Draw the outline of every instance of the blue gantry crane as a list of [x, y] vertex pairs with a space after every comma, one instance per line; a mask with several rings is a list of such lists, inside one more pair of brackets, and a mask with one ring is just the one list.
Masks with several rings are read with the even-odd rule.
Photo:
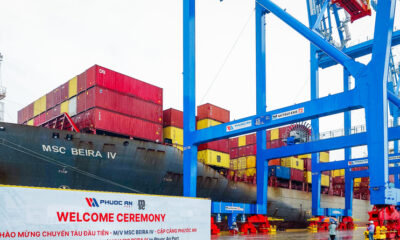
[[[196, 130], [195, 111], [196, 104], [195, 77], [196, 66], [195, 57], [196, 53], [195, 34], [195, 0], [183, 0], [183, 62], [184, 83], [183, 87], [184, 103], [184, 177], [183, 190], [185, 196], [196, 197], [197, 161], [197, 146], [203, 143], [245, 134], [253, 132], [257, 133], [257, 204], [223, 203], [213, 203], [212, 212], [230, 214], [229, 222], [233, 221], [237, 214], [267, 214], [267, 200], [268, 160], [302, 154], [312, 153], [312, 215], [317, 216], [329, 215], [333, 209], [324, 209], [320, 207], [321, 190], [321, 171], [345, 169], [345, 209], [341, 210], [343, 216], [352, 216], [353, 178], [370, 177], [371, 204], [381, 206], [396, 205], [400, 204], [400, 190], [389, 185], [388, 175], [400, 173], [398, 168], [389, 168], [389, 163], [399, 163], [397, 140], [395, 144], [395, 150], [389, 161], [388, 142], [400, 139], [400, 129], [397, 125], [398, 110], [400, 106], [398, 76], [398, 71], [391, 56], [391, 47], [400, 44], [400, 31], [393, 32], [394, 19], [396, 0], [390, 0], [371, 2], [375, 9], [375, 23], [373, 39], [350, 47], [346, 45], [351, 38], [348, 23], [371, 14], [370, 4], [368, 0], [353, 1], [327, 0], [306, 0], [309, 20], [309, 28], [278, 6], [271, 0], [255, 0], [256, 66], [256, 115], [204, 129]], [[311, 100], [306, 102], [270, 111], [266, 107], [265, 15], [273, 14], [300, 34], [310, 42]], [[271, 149], [266, 148], [266, 129], [310, 120], [315, 137], [309, 142], [290, 145], [284, 147]], [[319, 98], [319, 69], [331, 67], [338, 64], [343, 65], [343, 78], [344, 92]], [[344, 136], [325, 139], [318, 138], [319, 128], [319, 118], [344, 112]], [[365, 109], [366, 124], [367, 132], [351, 133], [351, 110]], [[342, 161], [319, 163], [319, 152], [345, 148], [345, 159]], [[351, 147], [368, 145], [368, 159], [351, 159]], [[371, 61], [367, 64], [359, 63], [355, 58], [371, 54]], [[388, 129], [388, 105], [390, 101], [390, 113], [394, 118], [394, 126]], [[367, 166], [375, 171], [352, 171], [353, 166]], [[350, 90], [349, 85], [350, 75], [355, 79], [355, 87]], [[339, 18], [341, 10], [344, 15], [344, 19]]]

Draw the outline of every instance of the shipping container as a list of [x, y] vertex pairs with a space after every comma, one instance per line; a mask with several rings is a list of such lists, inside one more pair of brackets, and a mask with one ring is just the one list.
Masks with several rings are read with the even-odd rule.
[[268, 165], [271, 166], [280, 166], [281, 164], [281, 159], [272, 159], [268, 161]]
[[[34, 103], [32, 103], [28, 105], [26, 111], [25, 121], [27, 121], [33, 119], [34, 115]], [[33, 122], [32, 120], [32, 124], [33, 126]]]
[[256, 155], [257, 153], [257, 145], [255, 144], [251, 145], [247, 145], [246, 148], [246, 156]]
[[231, 148], [230, 151], [230, 157], [231, 159], [235, 159], [239, 157], [239, 152], [238, 150], [240, 149], [236, 148]]
[[338, 170], [333, 170], [331, 171], [332, 177], [337, 177], [344, 176], [345, 174], [345, 170], [343, 169], [336, 169]]
[[69, 105], [68, 107], [69, 111], [69, 114], [71, 117], [76, 115], [77, 113], [77, 97], [76, 96], [72, 97], [69, 101]]
[[42, 97], [35, 101], [34, 103], [34, 107], [33, 112], [34, 110], [33, 116], [37, 116], [42, 113], [46, 111], [46, 96], [42, 96]]
[[329, 187], [330, 183], [330, 176], [322, 174], [321, 175], [321, 186], [328, 187]]
[[305, 171], [304, 174], [304, 178], [306, 183], [311, 184], [312, 182], [312, 178], [311, 171]]
[[60, 105], [57, 105], [55, 106], [46, 112], [46, 120], [50, 120], [60, 115]]
[[311, 171], [311, 166], [312, 168], [311, 161], [312, 163], [311, 158], [306, 158], [308, 159], [303, 159], [304, 165], [304, 170], [307, 171]]
[[229, 140], [227, 139], [222, 139], [220, 140], [211, 142], [203, 144], [201, 144], [198, 146], [198, 150], [204, 150], [208, 149], [216, 151], [225, 153], [229, 153]]
[[313, 154], [304, 154], [302, 155], [298, 155], [298, 158], [305, 159], [311, 159], [312, 155]]
[[279, 139], [279, 129], [277, 128], [275, 129], [271, 129], [271, 141]]
[[256, 174], [256, 168], [248, 168], [247, 170], [246, 168], [246, 173], [245, 173], [247, 177], [254, 177]]
[[75, 76], [75, 77], [70, 80], [69, 79], [68, 86], [68, 98], [71, 98], [77, 95], [77, 76]]
[[303, 170], [302, 170], [291, 168], [290, 171], [290, 179], [294, 181], [303, 182], [304, 180], [304, 174]]
[[241, 170], [246, 169], [247, 164], [246, 159], [246, 157], [242, 157], [238, 158], [238, 170]]
[[241, 146], [243, 147], [239, 147], [238, 150], [239, 157], [245, 157], [246, 155], [246, 146]]
[[165, 127], [163, 128], [163, 132], [164, 142], [168, 143], [167, 142], [166, 139], [169, 139], [171, 144], [174, 144], [183, 145], [183, 129], [171, 126], [167, 127]]
[[288, 157], [286, 158], [281, 158], [281, 165], [285, 167], [293, 168], [295, 169], [304, 170], [304, 163], [303, 159], [299, 159], [294, 157]]
[[63, 102], [69, 99], [69, 82], [67, 82], [63, 84], [60, 88], [61, 102]]
[[34, 119], [30, 119], [32, 120], [27, 121], [27, 125], [30, 126], [34, 126]]
[[246, 167], [249, 168], [255, 168], [256, 166], [256, 156], [247, 156], [246, 159]]
[[65, 113], [69, 114], [70, 116], [69, 111], [69, 101], [65, 101], [61, 103], [60, 106], [60, 114]]
[[241, 147], [246, 145], [246, 136], [239, 136], [238, 139], [238, 146]]
[[98, 86], [91, 88], [86, 91], [79, 94], [77, 100], [77, 112], [80, 113], [95, 107], [113, 111], [114, 112], [126, 115], [131, 117], [138, 118], [160, 124], [162, 124], [162, 116], [163, 114], [161, 105], [156, 104], [136, 98], [126, 95], [104, 88]]
[[267, 141], [268, 143], [271, 139], [271, 130], [267, 130], [266, 137], [267, 137]]
[[53, 93], [53, 97], [54, 105], [57, 105], [61, 103], [62, 101], [62, 97], [61, 86], [57, 88], [52, 91]]
[[203, 119], [198, 121], [197, 122], [197, 130], [198, 130], [221, 124], [222, 123], [211, 119]]
[[93, 86], [98, 86], [113, 90], [117, 92], [122, 93], [147, 101], [152, 102], [159, 105], [162, 105], [162, 89], [153, 85], [144, 82], [139, 80], [119, 73], [103, 67], [96, 65], [94, 65], [82, 74], [78, 75], [78, 91], [80, 92], [85, 90]]
[[246, 135], [246, 145], [249, 145], [256, 144], [257, 140], [255, 132], [254, 134], [252, 134]]
[[163, 125], [164, 127], [171, 126], [181, 128], [183, 128], [183, 112], [172, 108], [168, 109], [163, 111]]
[[237, 148], [238, 146], [238, 138], [236, 137], [234, 138], [230, 138], [229, 141], [229, 148], [233, 149], [231, 148]]
[[228, 169], [230, 166], [230, 161], [229, 154], [215, 151], [211, 150], [204, 150], [198, 152], [198, 161], [199, 161], [207, 165], [215, 166], [219, 167], [226, 168]]
[[277, 178], [289, 180], [290, 178], [290, 168], [285, 167], [281, 166], [272, 166], [267, 169], [269, 169], [268, 174], [269, 177], [275, 177]]
[[290, 127], [290, 125], [288, 126], [280, 127], [279, 130], [279, 139], [286, 139], [288, 137], [291, 125]]
[[54, 98], [53, 91], [52, 91], [46, 94], [46, 111], [50, 110], [49, 109], [54, 107], [55, 106], [54, 102]]
[[212, 119], [222, 123], [226, 123], [230, 121], [230, 113], [229, 111], [211, 104], [207, 103], [208, 104], [204, 104], [197, 107], [197, 115], [199, 120], [206, 119]]
[[80, 114], [73, 118], [74, 121], [80, 130], [92, 129], [99, 130], [132, 137], [139, 139], [147, 140], [155, 142], [162, 142], [162, 137], [163, 133], [162, 124], [159, 124], [148, 121], [142, 119], [131, 117], [113, 112], [103, 109], [95, 108]]
[[[268, 142], [270, 143], [269, 146], [270, 144], [269, 148], [277, 148], [285, 146], [284, 142], [280, 139], [275, 139], [277, 140], [271, 140], [271, 142]], [[268, 148], [268, 143], [267, 145]]]
[[332, 179], [332, 183], [335, 184], [344, 184], [345, 182], [344, 176], [339, 176], [341, 177], [333, 177]]
[[320, 152], [320, 160], [319, 158], [320, 162], [329, 162], [329, 152]]
[[233, 170], [238, 170], [238, 159], [230, 159], [230, 169]]
[[40, 114], [41, 115], [35, 117], [34, 120], [34, 126], [39, 126], [45, 122], [46, 120], [46, 113], [44, 113]]

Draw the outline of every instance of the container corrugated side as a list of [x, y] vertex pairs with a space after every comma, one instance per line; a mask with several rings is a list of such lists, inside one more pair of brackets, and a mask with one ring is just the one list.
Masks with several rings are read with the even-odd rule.
[[164, 127], [171, 126], [181, 128], [183, 128], [183, 112], [176, 109], [171, 108], [163, 111], [163, 125]]
[[249, 168], [255, 168], [256, 166], [256, 156], [247, 156], [246, 159], [246, 167]]
[[98, 86], [91, 88], [86, 91], [79, 94], [77, 100], [77, 112], [79, 113], [95, 107], [113, 111], [118, 113], [127, 115], [132, 117], [139, 118], [150, 121], [156, 123], [162, 124], [162, 116], [163, 114], [161, 105], [156, 104], [136, 98], [126, 95], [104, 88]]
[[304, 174], [303, 170], [302, 170], [291, 168], [290, 171], [290, 177], [291, 175], [290, 179], [294, 181], [303, 182], [304, 180]]
[[69, 79], [68, 86], [69, 84], [68, 89], [68, 97], [71, 98], [77, 95], [78, 86], [77, 85], [77, 76], [73, 77], [70, 81]]
[[91, 128], [105, 131], [119, 134], [129, 136], [140, 139], [153, 141], [154, 142], [162, 142], [162, 135], [163, 133], [162, 124], [155, 123], [137, 118], [135, 118], [98, 108], [95, 108], [80, 114], [74, 118], [74, 120], [79, 129]]
[[183, 129], [171, 126], [169, 126], [163, 128], [163, 135], [164, 139], [168, 139], [172, 141], [170, 142], [173, 144], [183, 145]]
[[61, 84], [60, 91], [60, 96], [61, 102], [63, 102], [69, 99], [69, 82], [67, 82], [62, 85]]
[[228, 169], [230, 166], [230, 161], [229, 154], [215, 151], [211, 150], [201, 150], [203, 151], [198, 151], [198, 161], [202, 162], [207, 165], [215, 166], [224, 168]]
[[201, 144], [198, 146], [198, 150], [204, 150], [208, 149], [218, 151], [218, 152], [229, 153], [229, 140], [227, 139], [221, 139], [221, 140], [209, 142], [210, 143]]
[[257, 141], [256, 136], [256, 134], [255, 133], [253, 134], [246, 135], [246, 145], [249, 145], [256, 144], [256, 139]]
[[204, 104], [197, 107], [197, 115], [199, 120], [206, 119], [211, 119], [224, 123], [226, 123], [230, 121], [230, 112], [227, 110], [208, 103]]
[[246, 136], [239, 136], [238, 139], [238, 146], [241, 147], [246, 145]]
[[72, 97], [69, 101], [69, 105], [68, 107], [69, 109], [69, 115], [71, 116], [75, 116], [77, 113], [77, 96]]
[[229, 146], [231, 149], [234, 148], [238, 147], [238, 138], [236, 137], [234, 138], [230, 138], [229, 141]]
[[272, 166], [270, 167], [269, 168], [269, 176], [273, 176], [282, 179], [290, 180], [290, 168], [285, 167], [281, 166]]

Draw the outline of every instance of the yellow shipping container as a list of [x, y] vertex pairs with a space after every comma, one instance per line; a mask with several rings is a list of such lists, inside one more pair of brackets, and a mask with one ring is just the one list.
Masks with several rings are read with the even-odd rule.
[[243, 177], [246, 172], [246, 170], [240, 170], [238, 171], [237, 172], [237, 176], [239, 177]]
[[271, 132], [271, 140], [274, 140], [279, 139], [279, 130], [277, 127], [276, 129], [272, 129]]
[[238, 159], [231, 159], [230, 162], [230, 168], [233, 170], [238, 170]]
[[304, 154], [302, 155], [298, 155], [298, 158], [303, 159], [310, 159], [312, 157], [311, 154]]
[[331, 171], [332, 175], [332, 177], [337, 177], [346, 175], [345, 174], [345, 170], [343, 169], [339, 169], [337, 170], [333, 170]]
[[[321, 174], [321, 186], [328, 187], [329, 187], [330, 183], [330, 177], [327, 175]], [[308, 171], [304, 173], [305, 179], [307, 183], [311, 184], [312, 182], [312, 176], [311, 171]]]
[[250, 168], [246, 169], [246, 176], [249, 177], [254, 177], [252, 176], [256, 175], [256, 168]]
[[73, 96], [77, 95], [77, 76], [76, 76], [70, 80], [69, 83], [69, 98], [73, 97]]
[[241, 157], [239, 158], [238, 159], [238, 170], [246, 169], [247, 163], [246, 161], [246, 157]]
[[61, 103], [60, 108], [60, 113], [68, 113], [69, 115], [69, 101], [63, 101], [65, 102]]
[[239, 147], [244, 146], [246, 146], [246, 136], [241, 136], [239, 137], [238, 138], [238, 145]]
[[304, 170], [304, 163], [303, 159], [299, 159], [294, 157], [289, 157], [285, 158], [282, 158], [281, 161], [281, 165], [285, 167], [293, 168], [295, 169]]
[[255, 168], [256, 166], [256, 156], [249, 156], [245, 158], [247, 159], [246, 160], [247, 164], [246, 163], [247, 168]]
[[310, 184], [312, 183], [311, 171], [306, 171], [304, 174], [306, 182]]
[[46, 111], [46, 96], [47, 95], [43, 96], [34, 102], [34, 116], [36, 116]]
[[222, 123], [211, 119], [202, 119], [204, 120], [199, 120], [197, 123], [197, 128], [198, 130], [221, 124]]
[[361, 182], [361, 178], [354, 178], [354, 183], [360, 183]]
[[226, 168], [228, 169], [230, 166], [230, 161], [229, 154], [224, 153], [211, 150], [203, 150], [198, 152], [198, 161], [205, 163], [205, 164], [219, 167]]
[[329, 187], [330, 183], [330, 177], [327, 175], [323, 175], [322, 173], [321, 178], [321, 186], [328, 187]]
[[170, 126], [163, 128], [163, 135], [164, 139], [170, 139], [172, 140], [172, 144], [175, 144], [183, 146], [183, 129], [175, 127]]
[[329, 152], [320, 152], [320, 162], [329, 162]]
[[34, 120], [32, 119], [28, 121], [27, 124], [29, 126], [33, 126], [34, 124]]

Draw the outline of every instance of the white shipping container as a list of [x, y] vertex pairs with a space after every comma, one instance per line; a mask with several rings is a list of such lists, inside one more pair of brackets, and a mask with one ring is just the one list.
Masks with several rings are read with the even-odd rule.
[[72, 98], [69, 101], [69, 114], [71, 117], [76, 115], [77, 113], [77, 100], [76, 96]]

